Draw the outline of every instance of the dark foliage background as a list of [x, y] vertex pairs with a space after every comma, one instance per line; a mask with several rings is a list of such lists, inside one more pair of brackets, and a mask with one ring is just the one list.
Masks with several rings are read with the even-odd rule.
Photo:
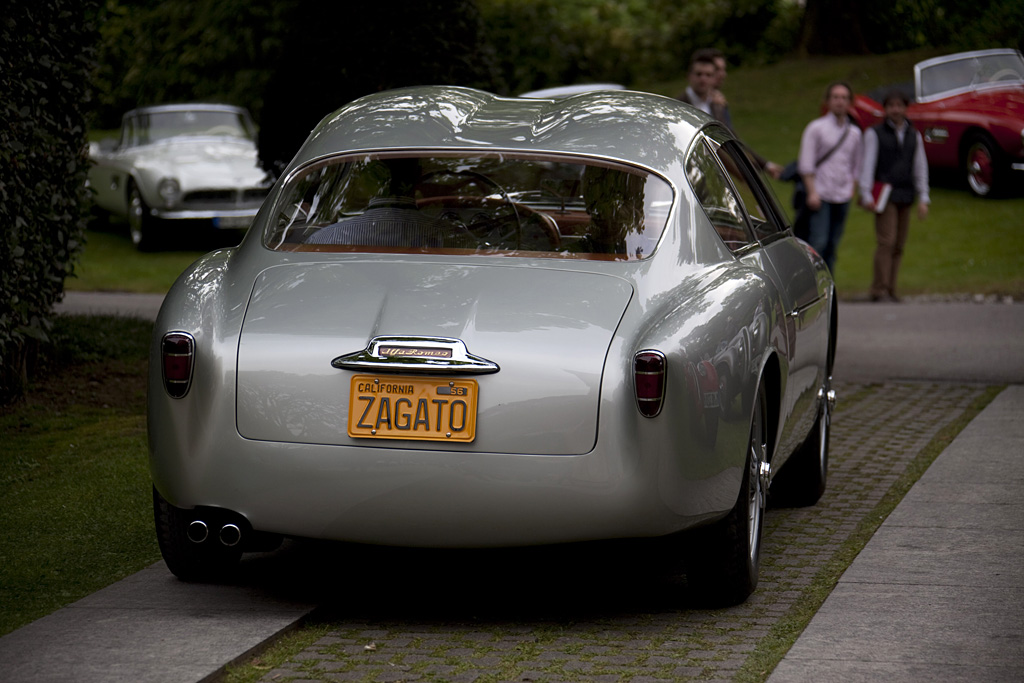
[[480, 16], [473, 0], [402, 0], [374, 3], [351, 3], [328, 0], [305, 0], [293, 3], [283, 15], [282, 54], [269, 75], [259, 116], [261, 161], [267, 169], [279, 169], [290, 160], [312, 128], [328, 113], [363, 95], [389, 89], [422, 84], [453, 84], [492, 89], [496, 83], [494, 54], [483, 38]]
[[859, 19], [868, 51], [879, 54], [925, 46], [948, 47], [951, 52], [991, 48], [1009, 48], [1024, 49], [1024, 3], [1015, 0], [855, 0], [859, 10]]
[[[140, 105], [192, 101], [218, 101], [243, 105], [255, 112], [261, 111], [266, 84], [270, 74], [280, 63], [283, 37], [297, 7], [307, 5], [306, 13], [312, 20], [322, 2], [304, 3], [300, 0], [104, 0], [99, 29], [98, 62], [93, 81], [96, 91], [92, 125], [105, 129], [117, 128], [123, 112]], [[346, 24], [334, 26], [337, 42], [343, 40]], [[345, 6], [356, 3], [342, 1], [330, 4]]]
[[16, 395], [27, 376], [34, 344], [47, 339], [52, 303], [59, 298], [82, 245], [84, 224], [85, 128], [116, 129], [124, 111], [139, 105], [202, 100], [247, 106], [261, 128], [261, 157], [269, 168], [286, 163], [319, 119], [354, 98], [384, 89], [419, 84], [460, 84], [508, 94], [565, 83], [610, 81], [638, 87], [683, 77], [691, 52], [700, 47], [719, 47], [733, 65], [766, 63], [794, 55], [881, 53], [920, 47], [945, 47], [951, 51], [997, 47], [1023, 47], [1024, 5], [1020, 0], [756, 0], [396, 0], [373, 3], [339, 0], [0, 0], [0, 223], [5, 228], [0, 250], [0, 401]]
[[93, 0], [37, 0], [31, 3], [5, 0], [0, 11], [0, 224], [4, 227], [0, 248], [0, 402], [18, 395], [27, 376], [35, 344], [46, 341], [51, 325], [51, 308], [62, 294], [65, 278], [73, 273], [75, 258], [83, 247], [86, 163], [86, 116], [91, 104], [91, 81], [97, 37], [94, 26], [99, 4]]
[[116, 128], [123, 112], [137, 105], [193, 100], [215, 100], [246, 106], [265, 129], [264, 108], [272, 121], [280, 121], [290, 97], [294, 108], [308, 107], [321, 116], [353, 98], [393, 86], [434, 83], [473, 85], [504, 94], [575, 82], [608, 81], [634, 86], [681, 77], [695, 48], [714, 46], [723, 50], [733, 65], [767, 63], [793, 55], [880, 53], [930, 46], [959, 50], [1020, 46], [1024, 37], [1024, 3], [1014, 0], [807, 0], [803, 4], [782, 0], [412, 0], [371, 3], [342, 0], [103, 0], [96, 86], [95, 128]]

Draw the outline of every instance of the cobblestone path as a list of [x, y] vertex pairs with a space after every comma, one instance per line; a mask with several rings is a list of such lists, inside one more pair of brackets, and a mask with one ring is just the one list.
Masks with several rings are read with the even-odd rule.
[[[397, 553], [375, 555], [370, 570], [354, 571], [338, 556], [338, 585], [319, 616], [327, 634], [289, 661], [264, 673], [261, 682], [304, 681], [445, 681], [471, 683], [585, 681], [633, 683], [692, 680], [731, 681], [780, 618], [800, 606], [813, 579], [828, 566], [844, 568], [852, 559], [839, 551], [936, 433], [963, 414], [985, 387], [921, 383], [898, 383], [881, 385], [841, 385], [833, 426], [828, 490], [816, 506], [800, 509], [771, 509], [767, 513], [759, 588], [744, 605], [716, 611], [686, 605], [684, 585], [676, 586], [639, 569], [629, 544], [563, 551], [504, 551], [463, 556]], [[320, 580], [332, 570], [320, 566]], [[756, 679], [767, 672], [747, 672]]]

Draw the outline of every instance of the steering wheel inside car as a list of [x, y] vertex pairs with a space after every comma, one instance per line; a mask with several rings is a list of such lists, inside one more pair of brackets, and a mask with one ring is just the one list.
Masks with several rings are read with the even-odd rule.
[[467, 229], [484, 246], [509, 246], [509, 240], [517, 247], [520, 240], [520, 219], [517, 208], [501, 185], [492, 179], [479, 172], [467, 170], [455, 171], [442, 170], [428, 173], [420, 177], [417, 186], [422, 198], [416, 201], [419, 208], [439, 207], [438, 217], [447, 220]]
[[1006, 81], [1013, 80], [1022, 80], [1022, 75], [1012, 68], [1004, 68], [994, 73], [990, 79], [991, 82], [1001, 81], [1006, 80]]
[[[560, 244], [560, 236], [557, 226], [550, 217], [515, 203], [499, 183], [476, 171], [442, 171], [429, 172], [420, 178], [418, 188], [423, 196], [417, 200], [418, 208], [437, 213], [437, 217], [465, 228], [477, 239], [481, 248], [529, 249], [543, 246], [556, 251]], [[548, 244], [537, 244], [538, 232]]]

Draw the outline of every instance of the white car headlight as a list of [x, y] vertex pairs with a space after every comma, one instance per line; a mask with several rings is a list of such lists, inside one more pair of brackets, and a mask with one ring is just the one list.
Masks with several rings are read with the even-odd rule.
[[166, 207], [171, 208], [177, 205], [181, 198], [181, 190], [178, 181], [172, 178], [163, 178], [158, 185], [158, 192], [163, 200]]

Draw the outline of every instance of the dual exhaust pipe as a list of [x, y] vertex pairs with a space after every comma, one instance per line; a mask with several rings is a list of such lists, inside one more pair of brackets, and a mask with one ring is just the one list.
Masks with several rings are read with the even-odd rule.
[[[225, 523], [220, 528], [217, 534], [217, 538], [221, 544], [227, 547], [234, 547], [242, 540], [242, 532], [238, 525], [231, 523]], [[186, 532], [187, 536], [192, 543], [200, 544], [206, 542], [210, 535], [210, 529], [208, 525], [201, 520], [194, 520], [188, 526]]]

